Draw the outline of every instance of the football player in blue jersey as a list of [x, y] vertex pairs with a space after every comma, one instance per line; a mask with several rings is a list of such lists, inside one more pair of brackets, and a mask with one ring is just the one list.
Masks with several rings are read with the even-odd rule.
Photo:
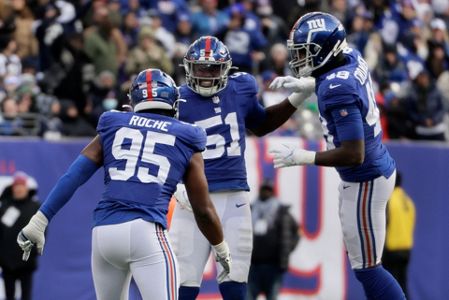
[[287, 45], [291, 56], [290, 66], [296, 78], [292, 77], [279, 77], [272, 82], [272, 88], [287, 87], [298, 93], [302, 90], [300, 78], [310, 75], [316, 79], [316, 88], [320, 117], [324, 132], [324, 137], [327, 143], [327, 150], [320, 152], [309, 151], [286, 145], [276, 145], [271, 151], [274, 155], [274, 164], [276, 168], [298, 165], [334, 166], [342, 179], [339, 188], [339, 215], [346, 247], [351, 265], [357, 278], [362, 283], [367, 299], [386, 299], [390, 300], [405, 299], [404, 293], [394, 278], [381, 266], [381, 257], [385, 238], [386, 216], [386, 204], [393, 190], [395, 181], [395, 162], [381, 141], [382, 135], [379, 117], [379, 111], [376, 105], [368, 66], [358, 51], [347, 46], [345, 29], [335, 17], [326, 13], [314, 12], [302, 16], [296, 23], [291, 31]]
[[[191, 44], [184, 57], [184, 66], [186, 74], [186, 84], [180, 87], [180, 96], [187, 101], [179, 103], [179, 120], [195, 124], [205, 129], [207, 136], [206, 148], [203, 154], [206, 175], [212, 200], [218, 212], [233, 259], [233, 267], [228, 276], [217, 276], [220, 292], [225, 300], [246, 298], [246, 288], [252, 249], [252, 234], [251, 215], [248, 194], [249, 189], [244, 158], [246, 128], [259, 137], [279, 127], [295, 112], [297, 107], [314, 91], [314, 80], [309, 78], [301, 79], [302, 90], [279, 104], [266, 108], [259, 103], [257, 97], [258, 89], [255, 78], [249, 74], [241, 72], [229, 75], [232, 63], [228, 48], [215, 37], [203, 36]], [[173, 217], [169, 234], [180, 266], [180, 300], [194, 300], [199, 292], [204, 268], [210, 253], [210, 246], [194, 225], [193, 216], [186, 205], [182, 205], [186, 197], [179, 190], [175, 195], [181, 204], [176, 206]], [[217, 264], [218, 274], [221, 274], [221, 266]]]
[[198, 226], [215, 251], [218, 260], [222, 265], [225, 275], [229, 272], [231, 265], [229, 250], [216, 211], [209, 197], [201, 152], [206, 146], [206, 134], [202, 128], [178, 121], [174, 117], [178, 100], [178, 90], [172, 78], [158, 69], [148, 69], [139, 73], [130, 87], [129, 96], [133, 112], [112, 111], [103, 113], [97, 127], [98, 134], [84, 149], [65, 174], [59, 180], [38, 212], [32, 218], [27, 226], [23, 228], [18, 237], [18, 242], [23, 251], [25, 261], [34, 245], [41, 254], [45, 243], [44, 233], [49, 221], [71, 197], [78, 187], [88, 180], [101, 165], [104, 169], [105, 183], [104, 193], [94, 212], [94, 225], [92, 235], [92, 270], [97, 300], [127, 299], [131, 275], [135, 280], [143, 299], [165, 300], [178, 300], [179, 279], [177, 262], [166, 234], [168, 204], [179, 180], [184, 181]]

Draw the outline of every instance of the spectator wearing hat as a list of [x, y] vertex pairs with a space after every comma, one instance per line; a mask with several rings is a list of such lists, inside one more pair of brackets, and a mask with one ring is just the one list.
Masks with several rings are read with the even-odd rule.
[[37, 186], [33, 179], [23, 172], [18, 172], [14, 175], [12, 185], [6, 188], [0, 197], [1, 202], [0, 211], [0, 266], [2, 269], [2, 276], [4, 281], [6, 300], [15, 300], [15, 290], [16, 280], [20, 281], [22, 295], [21, 300], [30, 300], [32, 289], [32, 276], [37, 267], [36, 252], [33, 250], [28, 261], [22, 261], [22, 252], [16, 243], [16, 239], [19, 232], [29, 221], [39, 208], [40, 204], [33, 199], [36, 194]]
[[107, 7], [103, 6], [95, 7], [94, 16], [94, 25], [88, 29], [84, 31], [84, 50], [94, 66], [95, 74], [100, 74], [103, 70], [111, 71], [117, 78], [118, 76], [119, 69], [124, 62], [127, 56], [127, 50], [126, 43], [121, 32], [113, 23]]
[[397, 46], [392, 44], [385, 44], [383, 47], [383, 55], [380, 55], [379, 60], [375, 69], [373, 73], [375, 80], [381, 85], [387, 84], [393, 82], [400, 83], [404, 83], [409, 79], [407, 69], [405, 64], [400, 58], [397, 51]]
[[139, 34], [139, 45], [132, 49], [127, 59], [125, 67], [125, 71], [127, 75], [131, 75], [136, 74], [142, 70], [150, 67], [160, 69], [168, 74], [172, 74], [174, 67], [172, 62], [162, 47], [156, 41], [154, 30], [148, 26], [141, 27]]
[[[182, 65], [184, 56], [193, 40], [192, 22], [190, 14], [184, 13], [186, 14], [180, 14], [179, 21], [176, 33], [176, 39], [174, 56], [172, 60], [175, 66]], [[179, 85], [185, 82], [185, 73], [184, 68], [174, 68], [174, 73], [172, 77]]]
[[438, 18], [434, 18], [430, 23], [430, 27], [432, 31], [431, 41], [432, 40], [436, 41], [434, 42], [444, 43], [445, 45], [446, 51], [449, 51], [449, 45], [448, 47], [449, 40], [447, 28], [446, 24], [442, 19]]
[[254, 21], [254, 19], [249, 18], [247, 23], [247, 12], [245, 6], [241, 3], [237, 3], [232, 5], [229, 10], [230, 20], [227, 31], [224, 36], [224, 42], [230, 52], [233, 62], [233, 66], [238, 67], [240, 71], [245, 72], [252, 73], [259, 62], [265, 57], [263, 51], [267, 43], [267, 42], [261, 30], [260, 23]]
[[[120, 102], [121, 95], [115, 77], [111, 72], [107, 71], [102, 71], [95, 79], [90, 87], [90, 91], [88, 97], [88, 113], [89, 121], [94, 128], [97, 124], [100, 116], [103, 112], [115, 109], [119, 109], [123, 103]], [[127, 101], [123, 101], [127, 103]]]
[[435, 140], [444, 141], [446, 128], [444, 121], [445, 112], [443, 98], [441, 92], [437, 89], [428, 72], [422, 63], [414, 61], [410, 61], [407, 66], [409, 71], [409, 75], [412, 83], [409, 88], [405, 89], [408, 92], [402, 97], [407, 110], [407, 114], [411, 122], [415, 132], [411, 138], [421, 140]]
[[152, 9], [148, 11], [148, 15], [151, 21], [150, 26], [154, 33], [155, 38], [158, 42], [164, 49], [167, 55], [170, 59], [174, 56], [176, 40], [173, 34], [163, 26], [162, 22], [161, 15], [158, 10]]
[[35, 24], [35, 35], [38, 42], [38, 53], [39, 67], [41, 71], [45, 71], [49, 69], [53, 66], [55, 58], [54, 52], [59, 48], [63, 41], [64, 27], [58, 22], [58, 18], [61, 14], [61, 11], [56, 4], [52, 2], [49, 2], [39, 7], [38, 12], [41, 18], [41, 20]]
[[430, 23], [431, 33], [430, 39], [428, 41], [429, 55], [426, 62], [429, 70], [434, 79], [438, 79], [438, 78], [442, 72], [449, 70], [449, 39], [446, 24], [443, 20], [438, 18], [434, 18]]
[[192, 23], [189, 14], [181, 14], [179, 20], [181, 21], [179, 21], [176, 33], [176, 39], [177, 43], [179, 43], [183, 44], [185, 48], [183, 50], [185, 51], [180, 51], [180, 53], [185, 53], [187, 49], [187, 48], [193, 41]]
[[122, 24], [121, 25], [121, 31], [123, 34], [124, 39], [128, 49], [132, 48], [136, 46], [138, 42], [139, 24], [139, 20], [137, 16], [135, 11], [130, 10], [125, 13]]
[[136, 0], [120, 0], [120, 4], [121, 10], [122, 15], [129, 13], [127, 12], [132, 12], [139, 21], [143, 18], [147, 18], [147, 11], [149, 7], [147, 7], [146, 3], [139, 3], [142, 1]]
[[202, 36], [208, 35], [212, 35], [214, 36], [224, 31], [229, 23], [229, 18], [227, 14], [221, 10], [217, 9], [218, 1], [216, 0], [200, 0], [200, 10], [192, 14], [191, 18], [192, 24], [192, 31], [195, 38]]
[[71, 100], [65, 99], [61, 99], [60, 104], [59, 119], [62, 121], [61, 132], [64, 136], [78, 137], [95, 136], [96, 132], [95, 128], [86, 120], [86, 117], [81, 115], [77, 108], [76, 104]]
[[253, 300], [257, 299], [258, 295], [264, 293], [267, 300], [276, 300], [282, 283], [283, 274], [287, 271], [290, 254], [295, 248], [299, 240], [299, 226], [293, 217], [289, 212], [289, 206], [282, 204], [279, 199], [275, 197], [273, 184], [270, 180], [266, 180], [260, 185], [258, 198], [251, 204], [253, 232], [253, 248], [250, 271], [248, 281], [248, 300]]
[[7, 98], [1, 102], [0, 127], [0, 135], [7, 136], [21, 136], [26, 134], [23, 127], [23, 121], [19, 115], [19, 108], [17, 102], [12, 98]]
[[21, 76], [11, 75], [7, 75], [3, 80], [3, 88], [5, 92], [6, 95], [10, 97], [15, 98], [17, 95], [18, 90], [21, 84]]
[[257, 6], [255, 10], [258, 17], [260, 17], [261, 28], [264, 35], [267, 39], [269, 45], [273, 45], [277, 43], [284, 43], [288, 36], [290, 29], [287, 25], [286, 20], [279, 16], [273, 14], [273, 8], [270, 0], [257, 0]]
[[399, 28], [398, 35], [398, 40], [401, 40], [404, 35], [408, 32], [410, 32], [412, 27], [416, 25], [417, 14], [416, 11], [415, 6], [412, 0], [401, 0], [396, 2], [396, 5], [393, 6], [393, 17], [397, 23]]
[[189, 12], [189, 7], [186, 0], [161, 0], [157, 1], [140, 1], [141, 5], [145, 2], [149, 2], [149, 9], [156, 9], [161, 20], [163, 27], [171, 33], [173, 34], [176, 30], [180, 15], [185, 14], [183, 13]]
[[426, 61], [426, 66], [430, 74], [434, 80], [438, 80], [439, 76], [444, 72], [449, 70], [449, 52], [446, 52], [446, 44], [438, 42], [434, 40], [428, 41], [429, 54]]
[[358, 9], [352, 21], [351, 28], [351, 32], [347, 38], [348, 43], [356, 48], [364, 55], [365, 49], [371, 34], [372, 34], [374, 24], [373, 21], [373, 17], [372, 13], [363, 9]]

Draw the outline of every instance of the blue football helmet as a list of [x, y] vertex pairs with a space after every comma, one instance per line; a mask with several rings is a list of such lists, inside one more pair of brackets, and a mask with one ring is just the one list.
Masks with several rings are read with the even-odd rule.
[[321, 12], [312, 12], [304, 15], [296, 22], [291, 31], [287, 44], [290, 56], [289, 66], [296, 77], [303, 77], [310, 76], [313, 71], [321, 67], [347, 47], [346, 37], [346, 33], [344, 28], [340, 21], [335, 17], [329, 14]]
[[232, 64], [232, 60], [228, 48], [219, 40], [216, 37], [210, 36], [201, 37], [191, 44], [184, 57], [183, 62], [186, 74], [186, 79], [188, 87], [197, 93], [205, 97], [208, 97], [214, 95], [226, 87], [228, 79], [228, 74]]
[[136, 76], [131, 85], [128, 96], [134, 111], [135, 112], [150, 109], [155, 109], [176, 110], [176, 105], [179, 95], [177, 87], [174, 81], [170, 76], [158, 69], [147, 69], [142, 71]]

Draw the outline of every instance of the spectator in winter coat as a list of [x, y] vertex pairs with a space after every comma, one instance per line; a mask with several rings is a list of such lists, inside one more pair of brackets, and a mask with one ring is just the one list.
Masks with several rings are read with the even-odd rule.
[[17, 172], [14, 176], [12, 185], [4, 190], [0, 198], [1, 203], [0, 210], [0, 266], [2, 269], [2, 276], [4, 281], [6, 300], [15, 300], [15, 284], [18, 279], [20, 281], [22, 294], [21, 300], [30, 300], [32, 289], [32, 276], [37, 267], [36, 252], [32, 251], [28, 261], [22, 261], [22, 250], [17, 246], [16, 239], [19, 232], [29, 221], [39, 208], [40, 204], [32, 199], [36, 192], [36, 188], [32, 186], [33, 180], [22, 172]]
[[444, 141], [446, 126], [444, 123], [444, 117], [445, 111], [443, 98], [441, 92], [436, 88], [434, 83], [431, 79], [428, 72], [421, 63], [409, 63], [409, 73], [413, 84], [407, 89], [408, 93], [404, 97], [407, 113], [412, 123], [415, 130], [414, 135], [412, 138], [420, 140], [437, 140]]
[[265, 181], [260, 187], [258, 197], [251, 207], [252, 212], [253, 232], [253, 250], [248, 282], [248, 300], [256, 300], [259, 294], [264, 293], [267, 300], [276, 300], [282, 284], [282, 277], [288, 268], [289, 256], [296, 246], [299, 240], [299, 226], [295, 220], [289, 212], [289, 206], [283, 205], [274, 195], [274, 190], [271, 182]]

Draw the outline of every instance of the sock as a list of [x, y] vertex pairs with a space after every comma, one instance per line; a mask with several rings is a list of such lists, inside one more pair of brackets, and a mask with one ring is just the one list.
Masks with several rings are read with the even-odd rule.
[[357, 279], [362, 283], [365, 293], [366, 297], [370, 300], [406, 300], [405, 295], [400, 286], [394, 277], [380, 265], [375, 267], [357, 270], [354, 270]]
[[246, 298], [246, 292], [247, 284], [245, 283], [231, 281], [229, 282], [224, 282], [220, 284], [219, 283], [219, 288], [220, 292], [223, 297], [223, 300], [245, 300]]
[[199, 287], [180, 286], [179, 291], [179, 300], [195, 300], [199, 293], [200, 289]]

